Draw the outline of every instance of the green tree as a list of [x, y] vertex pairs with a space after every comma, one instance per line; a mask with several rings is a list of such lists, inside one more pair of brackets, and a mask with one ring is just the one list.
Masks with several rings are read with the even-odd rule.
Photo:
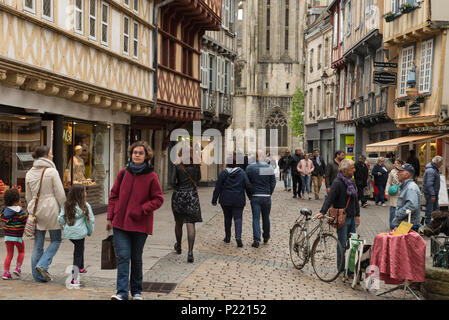
[[304, 133], [304, 94], [301, 88], [297, 87], [296, 86], [296, 90], [292, 98], [289, 114], [290, 116], [290, 120], [289, 124], [293, 134], [295, 136], [302, 140]]

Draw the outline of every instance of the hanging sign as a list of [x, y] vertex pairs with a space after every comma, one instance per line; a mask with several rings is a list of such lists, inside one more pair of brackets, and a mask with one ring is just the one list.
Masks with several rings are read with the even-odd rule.
[[374, 62], [374, 67], [385, 68], [398, 68], [398, 64], [397, 63], [381, 62]]
[[388, 71], [374, 71], [373, 78], [373, 82], [378, 84], [385, 85], [396, 85], [397, 81], [397, 73]]
[[412, 103], [414, 104], [409, 105], [409, 115], [414, 116], [414, 115], [418, 115], [421, 111], [421, 109], [420, 104], [416, 103]]

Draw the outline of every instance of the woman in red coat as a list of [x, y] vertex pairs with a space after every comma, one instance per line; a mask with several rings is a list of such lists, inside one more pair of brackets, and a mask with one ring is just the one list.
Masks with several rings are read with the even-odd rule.
[[[111, 300], [128, 300], [129, 282], [131, 286], [131, 293], [133, 300], [142, 300], [142, 258], [143, 250], [147, 236], [152, 234], [153, 228], [153, 212], [161, 207], [164, 200], [162, 190], [157, 175], [149, 162], [153, 156], [152, 150], [146, 142], [139, 141], [130, 146], [129, 153], [131, 160], [129, 166], [119, 172], [118, 176], [109, 196], [106, 230], [113, 230], [115, 247], [117, 255], [117, 294], [112, 296]], [[129, 279], [129, 265], [131, 261], [131, 274]]]

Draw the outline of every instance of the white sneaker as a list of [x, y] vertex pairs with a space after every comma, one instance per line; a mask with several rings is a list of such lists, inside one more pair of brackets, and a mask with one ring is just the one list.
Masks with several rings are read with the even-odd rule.
[[386, 204], [384, 203], [383, 202], [382, 207], [386, 207]]
[[144, 300], [141, 294], [136, 294], [131, 298], [134, 300]]
[[111, 298], [111, 300], [123, 300], [125, 299], [121, 296], [117, 294], [115, 296], [114, 294]]

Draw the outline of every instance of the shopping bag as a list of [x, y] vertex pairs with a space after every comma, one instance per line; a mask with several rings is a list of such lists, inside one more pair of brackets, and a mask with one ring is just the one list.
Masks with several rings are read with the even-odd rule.
[[113, 235], [109, 235], [106, 239], [102, 240], [101, 259], [101, 269], [105, 270], [109, 270], [116, 269], [117, 267], [117, 258], [114, 244]]
[[23, 237], [28, 240], [30, 240], [34, 239], [36, 227], [36, 217], [33, 215], [29, 215], [25, 226]]

